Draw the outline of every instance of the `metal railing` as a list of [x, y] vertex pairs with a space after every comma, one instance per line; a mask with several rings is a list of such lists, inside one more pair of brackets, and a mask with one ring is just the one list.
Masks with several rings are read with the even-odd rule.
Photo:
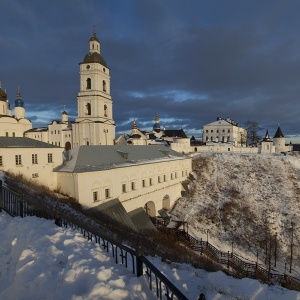
[[138, 245], [136, 250], [105, 236], [87, 229], [73, 221], [65, 217], [60, 216], [62, 215], [59, 207], [56, 207], [55, 211], [47, 212], [34, 206], [28, 201], [24, 199], [23, 195], [14, 192], [7, 188], [2, 186], [2, 182], [0, 179], [0, 212], [3, 210], [10, 215], [14, 217], [18, 216], [22, 217], [33, 216], [54, 220], [56, 225], [67, 228], [79, 231], [88, 240], [93, 241], [101, 246], [107, 253], [111, 253], [116, 264], [122, 264], [134, 274], [138, 277], [145, 275], [147, 276], [150, 290], [155, 291], [155, 294], [158, 299], [165, 299], [170, 300], [172, 299], [185, 300], [189, 299], [157, 269], [142, 253], [141, 249]]

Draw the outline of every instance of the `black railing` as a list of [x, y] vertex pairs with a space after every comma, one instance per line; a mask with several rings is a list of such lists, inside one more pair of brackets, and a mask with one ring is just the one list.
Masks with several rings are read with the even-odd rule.
[[191, 249], [205, 255], [209, 258], [215, 262], [226, 266], [228, 270], [231, 268], [231, 273], [239, 276], [240, 277], [246, 277], [263, 280], [265, 282], [276, 282], [281, 284], [290, 289], [300, 291], [300, 280], [292, 276], [285, 274], [274, 273], [270, 272], [270, 270], [263, 267], [256, 263], [245, 261], [233, 253], [228, 252], [224, 252], [211, 245], [208, 241], [198, 240], [191, 236], [186, 232], [182, 230], [169, 230], [174, 233], [181, 242]]
[[[150, 290], [156, 290], [156, 294], [157, 298], [171, 300], [171, 299], [188, 300], [188, 298], [169, 281], [146, 257], [142, 255], [139, 245], [136, 250], [105, 236], [87, 229], [65, 217], [61, 217], [61, 213], [58, 205], [54, 212], [47, 212], [42, 209], [37, 208], [29, 202], [22, 196], [14, 192], [7, 188], [2, 186], [2, 182], [0, 179], [0, 212], [3, 210], [10, 215], [14, 217], [17, 216], [23, 217], [32, 216], [49, 219], [54, 219], [56, 225], [79, 231], [85, 238], [98, 244], [108, 253], [111, 253], [114, 259], [116, 264], [122, 264], [134, 274], [139, 277], [145, 274], [148, 276]], [[153, 282], [153, 275], [155, 280]]]

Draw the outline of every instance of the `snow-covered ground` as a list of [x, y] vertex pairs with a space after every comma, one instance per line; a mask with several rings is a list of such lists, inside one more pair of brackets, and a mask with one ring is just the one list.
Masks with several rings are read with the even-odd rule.
[[[57, 300], [80, 299], [155, 299], [146, 286], [146, 280], [144, 276], [139, 278], [135, 277], [131, 272], [121, 265], [116, 265], [113, 259], [96, 244], [85, 239], [76, 231], [55, 226], [53, 221], [46, 220], [33, 217], [28, 217], [23, 219], [19, 217], [13, 218], [2, 212], [0, 218], [0, 300], [16, 300], [53, 299]], [[189, 265], [173, 263], [170, 265], [162, 263], [159, 258], [148, 258], [190, 299], [198, 299], [200, 292], [205, 293], [207, 299], [243, 299], [280, 300], [285, 299], [289, 300], [300, 299], [300, 293], [287, 290], [278, 286], [268, 286], [257, 281], [249, 279], [238, 280], [228, 276], [221, 272], [209, 273], [205, 271], [195, 269]]]
[[[172, 212], [173, 218], [183, 219], [189, 223], [189, 233], [200, 239], [206, 240], [208, 232], [209, 242], [224, 252], [232, 251], [242, 257], [256, 262], [258, 252], [258, 261], [263, 265], [266, 260], [266, 246], [271, 257], [271, 264], [272, 272], [285, 273], [285, 268], [288, 275], [300, 278], [300, 195], [300, 157], [297, 152], [292, 156], [225, 154], [208, 153], [195, 156], [193, 162], [195, 171], [198, 177], [191, 197], [180, 199]], [[292, 273], [289, 272], [290, 263], [291, 243], [293, 247]], [[275, 265], [275, 246], [276, 248], [276, 268]]]

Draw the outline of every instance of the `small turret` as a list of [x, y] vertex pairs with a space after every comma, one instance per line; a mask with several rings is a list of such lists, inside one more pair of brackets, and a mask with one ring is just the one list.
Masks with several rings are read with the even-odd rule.
[[64, 105], [64, 110], [61, 115], [61, 118], [62, 122], [68, 122], [68, 115], [66, 111], [65, 112], [65, 107]]

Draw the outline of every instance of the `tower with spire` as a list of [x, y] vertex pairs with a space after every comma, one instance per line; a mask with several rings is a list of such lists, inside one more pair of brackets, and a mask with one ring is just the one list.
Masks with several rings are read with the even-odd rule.
[[80, 64], [80, 89], [77, 98], [78, 112], [78, 116], [72, 126], [73, 136], [73, 147], [77, 147], [83, 145], [113, 145], [115, 137], [115, 123], [113, 119], [112, 104], [112, 98], [110, 94], [110, 70], [100, 52], [100, 42], [97, 36], [95, 28], [93, 34], [89, 41], [89, 51], [85, 56], [83, 60]]
[[19, 120], [25, 118], [25, 110], [24, 103], [21, 97], [20, 87], [18, 86], [17, 96], [15, 102], [14, 110], [15, 118]]

